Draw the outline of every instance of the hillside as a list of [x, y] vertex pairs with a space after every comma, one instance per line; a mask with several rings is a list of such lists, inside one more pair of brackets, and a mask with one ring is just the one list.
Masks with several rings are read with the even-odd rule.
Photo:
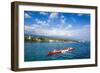
[[25, 35], [24, 37], [24, 41], [27, 42], [80, 42], [77, 40], [72, 40], [68, 39], [56, 38], [49, 37], [41, 36], [33, 36]]

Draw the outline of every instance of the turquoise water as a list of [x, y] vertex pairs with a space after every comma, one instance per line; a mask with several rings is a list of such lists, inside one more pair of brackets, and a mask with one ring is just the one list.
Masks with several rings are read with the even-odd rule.
[[[42, 42], [38, 43], [40, 42], [37, 43], [29, 42], [25, 43], [24, 44], [24, 61], [40, 61], [55, 60], [62, 60], [77, 59], [83, 59], [90, 58], [90, 43], [88, 42], [83, 42], [85, 43], [81, 42], [80, 43], [78, 42], [79, 43], [75, 42], [71, 43], [65, 42], [51, 42], [53, 43], [45, 42], [40, 43]], [[46, 54], [50, 51], [53, 51], [55, 49], [61, 49], [68, 48], [71, 47], [75, 49], [71, 52], [67, 52], [54, 55], [48, 55]]]

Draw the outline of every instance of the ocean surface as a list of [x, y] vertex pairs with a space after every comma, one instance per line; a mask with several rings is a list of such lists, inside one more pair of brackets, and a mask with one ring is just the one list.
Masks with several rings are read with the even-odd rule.
[[[77, 59], [85, 59], [90, 58], [90, 42], [51, 42], [53, 43], [47, 42], [39, 42], [41, 43], [37, 42], [38, 43], [30, 42], [25, 42], [24, 45], [24, 61], [27, 61], [25, 62], [30, 61], [28, 62], [33, 61], [40, 61], [55, 60], [69, 60], [72, 59], [70, 60]], [[71, 48], [70, 47], [75, 49], [71, 52], [67, 52], [61, 53], [54, 55], [48, 55], [48, 52], [55, 50], [53, 49], [58, 49]]]

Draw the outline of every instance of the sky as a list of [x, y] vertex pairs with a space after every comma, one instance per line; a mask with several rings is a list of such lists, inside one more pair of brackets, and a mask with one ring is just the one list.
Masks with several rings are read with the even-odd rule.
[[24, 32], [25, 34], [34, 35], [48, 36], [51, 37], [63, 38], [68, 39], [68, 38], [72, 39], [85, 40], [90, 40], [90, 14], [80, 13], [70, 13], [64, 12], [66, 13], [62, 12], [51, 12], [35, 11], [24, 11]]

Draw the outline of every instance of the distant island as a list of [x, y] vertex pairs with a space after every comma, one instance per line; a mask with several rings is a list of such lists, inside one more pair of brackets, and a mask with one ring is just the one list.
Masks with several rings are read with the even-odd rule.
[[27, 42], [81, 42], [78, 40], [74, 40], [64, 39], [56, 38], [48, 37], [38, 36], [26, 35], [24, 37], [24, 41]]

